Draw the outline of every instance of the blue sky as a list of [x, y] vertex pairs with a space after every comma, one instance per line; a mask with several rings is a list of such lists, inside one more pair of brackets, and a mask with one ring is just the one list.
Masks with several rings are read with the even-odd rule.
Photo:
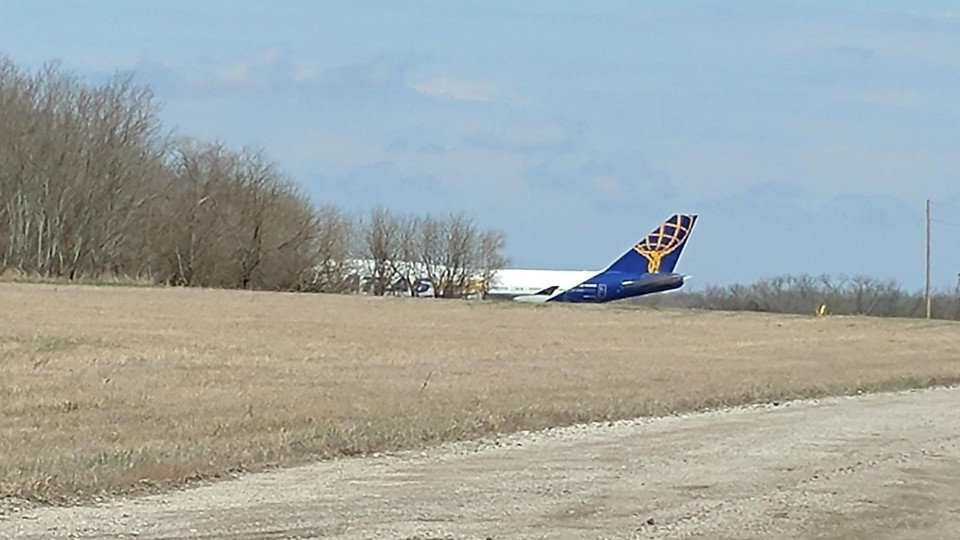
[[741, 283], [782, 274], [861, 274], [895, 280], [912, 290], [923, 287], [924, 200], [933, 199], [933, 285], [953, 290], [960, 267], [960, 10], [954, 2], [738, 2], [544, 2], [348, 1], [339, 2], [179, 1], [104, 1], [70, 2], [0, 0], [0, 54], [31, 71], [52, 60], [95, 83], [120, 70], [153, 89], [166, 127], [178, 134], [264, 149], [316, 202], [361, 211], [378, 204], [416, 214], [464, 211], [480, 225], [504, 230], [513, 267], [585, 269], [605, 266], [673, 211], [696, 212], [701, 216], [678, 268], [697, 277], [690, 285]]

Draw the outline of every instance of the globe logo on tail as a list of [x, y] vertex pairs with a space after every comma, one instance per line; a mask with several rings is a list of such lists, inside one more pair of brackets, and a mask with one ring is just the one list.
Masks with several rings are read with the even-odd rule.
[[648, 261], [647, 270], [650, 274], [659, 272], [662, 258], [675, 250], [683, 244], [692, 226], [693, 220], [691, 215], [679, 214], [670, 218], [634, 246], [634, 250]]

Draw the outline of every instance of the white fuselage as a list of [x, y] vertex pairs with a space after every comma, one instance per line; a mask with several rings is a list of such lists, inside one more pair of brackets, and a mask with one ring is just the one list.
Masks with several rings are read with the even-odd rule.
[[560, 290], [565, 290], [575, 286], [598, 274], [600, 271], [580, 270], [573, 271], [567, 270], [513, 269], [502, 269], [495, 273], [491, 286], [488, 290], [488, 295], [492, 297], [514, 297], [532, 295], [551, 287], [556, 287]]

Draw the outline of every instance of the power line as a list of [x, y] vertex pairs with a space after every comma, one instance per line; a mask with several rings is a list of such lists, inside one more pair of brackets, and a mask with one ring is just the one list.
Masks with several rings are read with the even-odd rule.
[[937, 200], [931, 200], [931, 202], [936, 204], [939, 207], [949, 207], [955, 210], [960, 211], [960, 202], [952, 199], [941, 199]]
[[931, 218], [931, 221], [935, 223], [951, 226], [958, 227], [960, 227], [960, 222], [954, 222], [940, 219], [936, 218]]

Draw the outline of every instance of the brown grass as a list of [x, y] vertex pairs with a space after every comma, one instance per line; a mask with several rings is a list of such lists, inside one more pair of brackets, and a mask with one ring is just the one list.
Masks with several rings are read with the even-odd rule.
[[955, 323], [842, 317], [813, 317], [675, 310], [661, 311], [614, 306], [552, 306], [208, 290], [116, 288], [0, 283], [0, 497], [12, 495], [54, 501], [181, 484], [190, 480], [325, 457], [405, 448], [486, 434], [596, 420], [653, 415], [754, 402], [960, 382], [960, 325]]

